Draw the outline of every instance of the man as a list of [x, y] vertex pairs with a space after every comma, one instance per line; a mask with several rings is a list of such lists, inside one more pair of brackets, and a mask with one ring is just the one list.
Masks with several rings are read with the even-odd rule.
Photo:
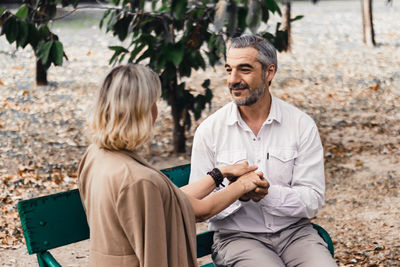
[[257, 165], [269, 182], [270, 188], [259, 188], [251, 194], [246, 195], [210, 220], [209, 228], [215, 231], [212, 257], [216, 266], [252, 267], [257, 266], [287, 266], [322, 267], [337, 266], [330, 254], [325, 243], [309, 221], [321, 209], [324, 199], [325, 184], [324, 179], [323, 151], [317, 127], [311, 117], [289, 104], [271, 95], [268, 88], [277, 70], [277, 60], [275, 48], [263, 38], [253, 35], [232, 38], [227, 47], [226, 65], [227, 81], [233, 101], [214, 113], [199, 126], [194, 137], [190, 182], [202, 177], [206, 172], [223, 165], [249, 160], [249, 164]]

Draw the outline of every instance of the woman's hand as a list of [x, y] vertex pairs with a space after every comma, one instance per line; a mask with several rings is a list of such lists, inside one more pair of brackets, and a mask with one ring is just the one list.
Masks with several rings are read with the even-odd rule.
[[258, 183], [263, 177], [263, 173], [259, 171], [260, 172], [255, 172], [251, 171], [239, 177], [238, 178], [235, 182], [235, 183], [239, 183], [243, 185], [244, 191], [245, 191], [244, 194], [246, 194], [256, 189], [258, 185]]
[[244, 161], [244, 162], [236, 164], [231, 165], [227, 165], [219, 168], [223, 176], [228, 178], [230, 181], [234, 180], [239, 176], [241, 176], [249, 172], [251, 172], [255, 171], [258, 167], [253, 165], [251, 166], [249, 166], [248, 161]]
[[268, 189], [270, 185], [267, 180], [263, 177], [260, 180], [256, 181], [257, 186], [256, 189], [253, 190], [243, 195], [239, 198], [242, 201], [249, 201], [250, 199], [256, 202], [257, 202], [264, 198], [268, 193]]

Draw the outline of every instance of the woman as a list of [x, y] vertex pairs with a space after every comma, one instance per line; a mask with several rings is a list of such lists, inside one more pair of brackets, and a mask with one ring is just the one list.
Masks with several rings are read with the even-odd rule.
[[[161, 94], [159, 77], [148, 68], [140, 65], [127, 65], [114, 68], [106, 77], [96, 97], [93, 114], [89, 124], [89, 128], [92, 144], [84, 155], [79, 168], [79, 185], [81, 197], [85, 208], [90, 228], [90, 266], [143, 266], [156, 267], [169, 266], [174, 267], [197, 266], [196, 258], [195, 219], [203, 220], [216, 214], [240, 197], [262, 183], [261, 178], [262, 174], [252, 172], [257, 168], [244, 163], [215, 169], [198, 182], [179, 189], [162, 173], [148, 164], [138, 153], [140, 146], [149, 139], [157, 114], [156, 102]], [[209, 194], [226, 176], [241, 176], [225, 189], [210, 195]]]

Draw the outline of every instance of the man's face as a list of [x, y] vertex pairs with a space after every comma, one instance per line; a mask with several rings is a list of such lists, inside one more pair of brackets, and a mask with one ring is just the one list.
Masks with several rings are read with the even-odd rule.
[[258, 51], [253, 48], [250, 47], [246, 48], [232, 48], [227, 51], [227, 59], [225, 67], [228, 76], [227, 78], [228, 86], [233, 99], [236, 104], [240, 106], [249, 106], [255, 103], [265, 91], [266, 87], [266, 82], [265, 75], [263, 75], [262, 65], [257, 59]]

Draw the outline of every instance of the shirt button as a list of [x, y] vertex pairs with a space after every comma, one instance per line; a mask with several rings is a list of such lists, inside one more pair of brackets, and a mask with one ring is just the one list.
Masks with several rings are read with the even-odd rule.
[[253, 138], [253, 141], [256, 141], [256, 138]]
[[268, 224], [268, 227], [271, 227], [271, 224]]

